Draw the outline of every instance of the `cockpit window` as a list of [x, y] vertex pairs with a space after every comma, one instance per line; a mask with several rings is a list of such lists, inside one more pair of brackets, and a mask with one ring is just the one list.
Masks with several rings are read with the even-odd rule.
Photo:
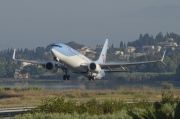
[[62, 48], [62, 46], [54, 44], [53, 43], [52, 48], [53, 46], [57, 47]]

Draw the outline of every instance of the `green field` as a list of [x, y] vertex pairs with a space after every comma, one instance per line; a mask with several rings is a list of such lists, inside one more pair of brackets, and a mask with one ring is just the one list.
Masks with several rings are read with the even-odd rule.
[[147, 87], [142, 87], [141, 89], [129, 88], [119, 88], [115, 90], [47, 90], [35, 87], [25, 88], [23, 89], [15, 87], [17, 88], [1, 88], [0, 91], [0, 108], [15, 107], [37, 106], [41, 103], [43, 99], [59, 97], [66, 99], [70, 99], [75, 100], [78, 102], [86, 101], [92, 99], [96, 99], [100, 101], [106, 100], [113, 99], [124, 101], [126, 102], [131, 101], [138, 101], [142, 100], [153, 101], [160, 101], [162, 97], [162, 92], [171, 93], [169, 94], [173, 93], [175, 97], [180, 96], [180, 89], [163, 90], [159, 89], [155, 89]]
[[[179, 100], [180, 94], [180, 89], [155, 89], [144, 86], [140, 89], [120, 87], [113, 90], [46, 90], [39, 87], [28, 87], [22, 88], [14, 87], [16, 88], [8, 87], [0, 87], [0, 108], [21, 107], [33, 106], [37, 108], [28, 113], [14, 117], [12, 118], [19, 119], [23, 118], [26, 119], [42, 119], [46, 118], [51, 119], [64, 119], [73, 118], [82, 119], [86, 118], [91, 119], [114, 119], [118, 118], [127, 119], [164, 119], [166, 116], [169, 119], [178, 119], [180, 112], [180, 104]], [[149, 101], [156, 101], [153, 103], [149, 103]]]

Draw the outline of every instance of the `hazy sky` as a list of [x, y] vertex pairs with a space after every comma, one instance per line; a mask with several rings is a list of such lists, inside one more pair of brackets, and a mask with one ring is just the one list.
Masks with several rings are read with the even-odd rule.
[[114, 44], [114, 46], [119, 46], [120, 40], [125, 42], [138, 39], [139, 35], [147, 33], [154, 36], [161, 32], [164, 34], [167, 32], [172, 32], [180, 34], [180, 0], [0, 0], [0, 49], [3, 49], [7, 47], [18, 48], [35, 48], [38, 46], [46, 46], [52, 43], [62, 42], [65, 43], [72, 41], [89, 46], [94, 48], [96, 44], [103, 44], [106, 38], [110, 39], [109, 40], [109, 45]]

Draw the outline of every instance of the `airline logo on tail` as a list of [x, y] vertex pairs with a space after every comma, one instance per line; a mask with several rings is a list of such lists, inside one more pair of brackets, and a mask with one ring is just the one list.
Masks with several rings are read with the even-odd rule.
[[106, 55], [102, 54], [102, 60], [104, 64], [105, 62], [105, 56]]

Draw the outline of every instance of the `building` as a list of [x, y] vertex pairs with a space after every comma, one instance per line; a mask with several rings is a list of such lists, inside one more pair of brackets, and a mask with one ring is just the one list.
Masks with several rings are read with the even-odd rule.
[[156, 52], [160, 52], [162, 48], [161, 46], [156, 46], [155, 49]]
[[22, 62], [22, 67], [29, 65], [31, 65], [31, 63], [26, 62]]
[[136, 48], [131, 46], [127, 46], [127, 48], [126, 46], [124, 50], [125, 52], [126, 53], [133, 53], [136, 49]]
[[94, 59], [95, 58], [95, 54], [91, 53], [89, 55], [88, 53], [88, 57], [91, 59]]
[[177, 47], [178, 46], [176, 42], [161, 42], [157, 44], [161, 46], [164, 47]]
[[124, 52], [120, 51], [115, 51], [115, 54], [118, 55], [124, 55]]
[[142, 47], [142, 51], [143, 51], [147, 52], [154, 51], [155, 48], [154, 45], [150, 46], [148, 45], [146, 45]]
[[142, 47], [142, 51], [147, 53], [156, 52], [160, 52], [161, 50], [161, 46], [157, 46], [151, 45], [153, 46], [146, 45]]
[[134, 56], [139, 57], [145, 55], [147, 55], [147, 53], [133, 53]]
[[87, 47], [82, 47], [81, 49], [77, 49], [77, 51], [84, 55], [88, 54], [86, 53], [91, 53], [95, 54], [97, 52], [94, 52], [94, 51]]
[[21, 72], [21, 69], [16, 69], [14, 74], [14, 78], [17, 79], [27, 79], [31, 76], [30, 75], [29, 73], [23, 74], [19, 73]]

